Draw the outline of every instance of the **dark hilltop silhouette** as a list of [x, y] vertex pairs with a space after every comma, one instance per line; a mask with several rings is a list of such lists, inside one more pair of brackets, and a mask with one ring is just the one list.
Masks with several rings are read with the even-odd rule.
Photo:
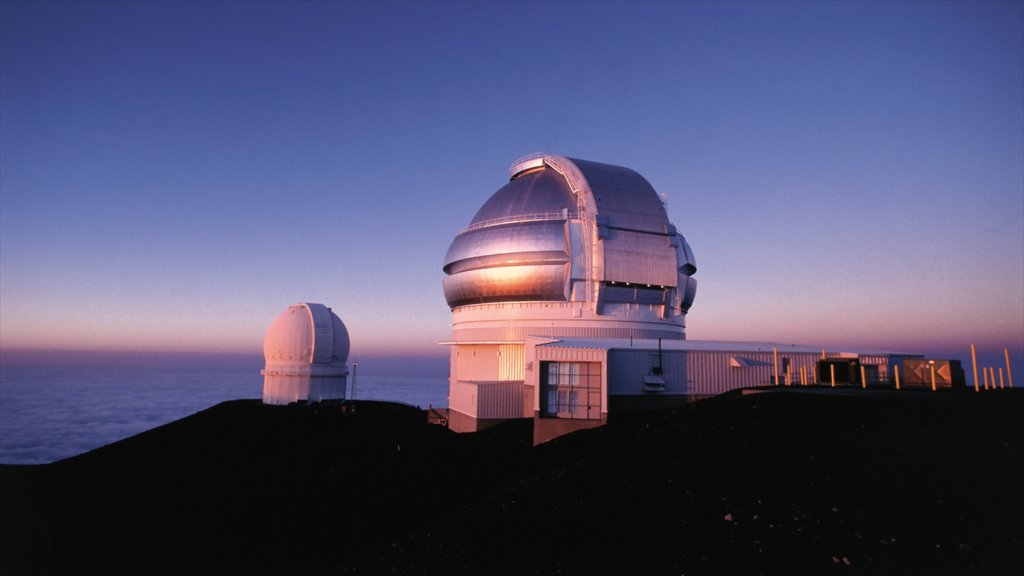
[[617, 415], [601, 428], [575, 433], [534, 448], [531, 421], [515, 421], [474, 434], [457, 434], [428, 422], [424, 411], [402, 405], [358, 401], [338, 404], [267, 406], [255, 401], [232, 401], [74, 458], [39, 466], [0, 466], [3, 574], [49, 574], [186, 572], [376, 574], [1012, 574], [1024, 566], [1024, 399], [1022, 391], [812, 394], [791, 390], [754, 394], [734, 393], [663, 412]]

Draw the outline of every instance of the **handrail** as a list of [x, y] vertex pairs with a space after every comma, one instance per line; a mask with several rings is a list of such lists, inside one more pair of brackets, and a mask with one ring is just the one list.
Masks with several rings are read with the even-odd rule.
[[521, 165], [527, 162], [538, 159], [544, 158], [548, 155], [542, 152], [534, 153], [518, 158], [511, 163], [509, 170], [509, 178], [513, 177], [519, 171], [515, 170]]
[[585, 296], [584, 301], [596, 303], [597, 301], [595, 276], [597, 276], [596, 265], [593, 255], [593, 236], [595, 229], [594, 215], [587, 208], [587, 195], [586, 191], [590, 190], [589, 185], [576, 166], [566, 157], [545, 157], [545, 163], [565, 178], [571, 190], [576, 196], [578, 217], [582, 223], [582, 232], [585, 279]]
[[564, 177], [572, 192], [580, 198], [587, 184], [582, 178], [575, 166], [567, 159], [561, 157], [549, 156], [545, 156], [545, 163]]
[[488, 219], [473, 223], [463, 229], [460, 233], [483, 228], [504, 224], [538, 221], [548, 221], [572, 219], [577, 216], [570, 212], [563, 211], [552, 213], [553, 212], [526, 214]]

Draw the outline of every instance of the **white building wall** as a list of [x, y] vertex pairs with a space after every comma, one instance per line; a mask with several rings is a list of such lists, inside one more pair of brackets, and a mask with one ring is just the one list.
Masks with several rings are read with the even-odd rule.
[[303, 378], [290, 376], [271, 374], [266, 374], [264, 378], [263, 397], [264, 404], [284, 405], [298, 401], [300, 398], [305, 399], [308, 395], [309, 377]]
[[517, 418], [524, 416], [524, 385], [525, 352], [523, 344], [456, 344], [452, 352], [452, 367], [449, 388], [449, 408], [478, 419]]
[[[658, 351], [647, 349], [613, 349], [608, 352], [607, 378], [610, 395], [635, 395], [644, 394], [643, 378], [650, 373], [658, 361]], [[686, 357], [684, 353], [667, 351], [661, 354], [662, 377], [666, 382], [665, 391], [658, 394], [675, 394], [680, 395], [685, 393], [687, 380]]]
[[507, 382], [477, 382], [457, 381], [451, 386], [454, 393], [451, 398], [449, 408], [471, 417], [482, 419], [515, 418], [524, 417], [523, 410], [523, 403], [524, 387], [521, 381]]
[[267, 404], [282, 405], [293, 403], [299, 401], [317, 402], [329, 400], [343, 400], [346, 396], [347, 376], [317, 376], [264, 373], [263, 402]]
[[477, 413], [479, 418], [518, 418], [523, 417], [523, 384], [520, 380], [512, 382], [504, 382], [477, 384]]
[[450, 384], [449, 409], [454, 410], [471, 417], [478, 418], [477, 401], [477, 387], [474, 383], [454, 380]]
[[310, 402], [316, 402], [332, 400], [344, 400], [346, 397], [346, 391], [347, 377], [343, 376], [331, 377], [333, 376], [314, 376], [310, 378], [309, 387], [309, 394], [308, 398]]
[[684, 339], [685, 317], [675, 316], [668, 320], [662, 318], [663, 306], [608, 303], [603, 306], [603, 313], [599, 315], [581, 302], [505, 302], [462, 306], [453, 310], [453, 340], [457, 342], [490, 341], [523, 342], [529, 336], [561, 338], [649, 338]]
[[[737, 350], [733, 351], [709, 350], [663, 350], [660, 357], [661, 375], [665, 382], [665, 390], [657, 392], [644, 391], [644, 379], [660, 361], [657, 348], [645, 348], [632, 349], [614, 348], [608, 349], [605, 363], [607, 394], [611, 396], [643, 396], [651, 398], [662, 396], [712, 396], [741, 388], [773, 385], [776, 375], [776, 358], [779, 385], [816, 384], [816, 368], [820, 353], [805, 351], [796, 352], [779, 349], [776, 355], [770, 350]], [[581, 350], [592, 353], [598, 350], [541, 345], [536, 348], [536, 359], [541, 360], [558, 360], [567, 361], [578, 356]], [[880, 364], [880, 370], [885, 369], [886, 357], [878, 356], [864, 360], [865, 365]], [[535, 376], [530, 382], [536, 382], [540, 376]]]
[[[749, 352], [745, 351], [688, 351], [687, 374], [687, 385], [686, 394], [691, 395], [715, 395], [739, 388], [773, 385], [775, 377], [775, 363], [772, 351]], [[803, 367], [807, 384], [814, 383], [815, 368], [821, 355], [813, 353], [795, 353], [782, 350], [777, 353], [780, 384], [785, 385], [787, 380], [786, 363], [788, 359], [790, 385], [801, 385], [800, 372]]]
[[452, 378], [461, 381], [498, 381], [500, 376], [499, 361], [499, 345], [456, 345], [455, 350], [454, 367]]
[[498, 380], [503, 381], [522, 381], [524, 378], [524, 344], [503, 344], [498, 346], [499, 366]]

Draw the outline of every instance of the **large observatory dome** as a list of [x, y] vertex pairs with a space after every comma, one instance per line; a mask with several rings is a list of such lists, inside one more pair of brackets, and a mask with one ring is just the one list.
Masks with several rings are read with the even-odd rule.
[[644, 177], [629, 168], [544, 154], [535, 154], [516, 161], [510, 169], [510, 181], [487, 199], [468, 226], [454, 238], [444, 261], [444, 293], [453, 312], [468, 307], [505, 302], [544, 302], [581, 303], [575, 318], [618, 316], [625, 321], [628, 308], [647, 310], [643, 321], [679, 325], [675, 337], [682, 338], [683, 319], [692, 302], [696, 290], [694, 257], [685, 239], [669, 221], [663, 201]]
[[[670, 222], [663, 200], [645, 178], [630, 168], [545, 154], [534, 154], [515, 161], [509, 170], [509, 181], [486, 200], [467, 227], [455, 236], [445, 257], [443, 289], [452, 312], [451, 369], [449, 392], [449, 426], [459, 431], [476, 430], [503, 419], [537, 415], [599, 422], [607, 412], [608, 381], [601, 379], [614, 354], [597, 343], [618, 339], [625, 341], [685, 340], [685, 317], [696, 292], [694, 257], [685, 239]], [[661, 365], [646, 366], [646, 352], [634, 367], [606, 375], [640, 397], [666, 392]], [[567, 339], [594, 344], [561, 352], [543, 345]]]
[[327, 307], [321, 304], [303, 302], [291, 306], [273, 320], [265, 335], [263, 348], [266, 366], [262, 372], [265, 377], [264, 388], [264, 403], [282, 404], [302, 400], [317, 401], [324, 399], [343, 399], [345, 395], [345, 384], [348, 371], [346, 365], [350, 344], [348, 332], [340, 318]]

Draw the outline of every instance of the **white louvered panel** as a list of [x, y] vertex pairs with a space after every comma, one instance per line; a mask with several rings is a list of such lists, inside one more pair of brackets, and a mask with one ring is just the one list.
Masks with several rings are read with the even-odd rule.
[[499, 380], [504, 381], [520, 381], [524, 380], [524, 354], [525, 346], [516, 344], [510, 344], [508, 345], [500, 345], [498, 350], [499, 358]]

